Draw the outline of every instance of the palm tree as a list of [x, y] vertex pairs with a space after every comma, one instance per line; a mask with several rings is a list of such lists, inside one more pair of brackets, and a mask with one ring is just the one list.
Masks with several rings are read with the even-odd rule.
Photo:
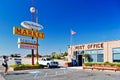
[[85, 62], [89, 62], [91, 59], [91, 58], [90, 54], [84, 53], [86, 54], [83, 54], [84, 59], [85, 57]]

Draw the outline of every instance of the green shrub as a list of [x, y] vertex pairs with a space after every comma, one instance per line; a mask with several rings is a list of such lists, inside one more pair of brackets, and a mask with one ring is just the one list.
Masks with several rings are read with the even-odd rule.
[[115, 65], [119, 67], [120, 67], [120, 63], [111, 63], [107, 61], [108, 62], [87, 62], [83, 64], [86, 66], [91, 66], [96, 64], [97, 65], [106, 65], [115, 66]]
[[110, 65], [111, 63], [107, 61], [103, 63], [105, 64], [103, 65]]
[[16, 64], [18, 65], [12, 65], [9, 67], [18, 68], [22, 68], [35, 66], [37, 67], [41, 67], [41, 65], [39, 64], [32, 65], [30, 64], [18, 64], [20, 65]]
[[119, 67], [120, 67], [120, 63], [118, 64], [115, 65]]
[[104, 63], [102, 62], [99, 62], [95, 64], [99, 65], [104, 65]]
[[93, 66], [94, 65], [98, 63], [97, 62], [91, 62]]
[[108, 64], [111, 66], [115, 66], [117, 64], [113, 63]]
[[33, 65], [39, 67], [42, 65], [38, 64]]
[[94, 65], [90, 62], [87, 62], [83, 64], [86, 66], [90, 66]]

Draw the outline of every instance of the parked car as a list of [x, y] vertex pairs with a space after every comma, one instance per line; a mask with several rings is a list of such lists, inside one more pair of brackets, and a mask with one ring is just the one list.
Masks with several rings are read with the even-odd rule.
[[41, 65], [49, 67], [47, 68], [54, 67], [58, 67], [59, 63], [58, 62], [53, 60], [54, 59], [48, 58], [42, 58], [37, 62]]

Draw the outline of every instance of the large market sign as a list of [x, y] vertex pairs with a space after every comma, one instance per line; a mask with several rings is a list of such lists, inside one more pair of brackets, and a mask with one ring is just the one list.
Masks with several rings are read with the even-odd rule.
[[26, 36], [30, 37], [43, 39], [44, 37], [44, 33], [42, 32], [40, 32], [32, 30], [25, 29], [23, 28], [13, 27], [13, 34], [24, 36]]

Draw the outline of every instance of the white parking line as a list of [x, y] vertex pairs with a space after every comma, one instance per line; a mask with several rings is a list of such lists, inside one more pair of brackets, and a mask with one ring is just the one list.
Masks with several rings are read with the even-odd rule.
[[34, 78], [35, 80], [40, 73], [40, 71], [32, 71], [27, 73], [33, 74], [34, 74], [33, 80]]
[[47, 77], [47, 73], [45, 73], [44, 77]]
[[[66, 74], [66, 68], [60, 68], [60, 70], [58, 71], [53, 72], [55, 73], [45, 72], [45, 73], [38, 71], [33, 71], [27, 72], [34, 75], [33, 79], [36, 79], [39, 75], [40, 73], [41, 77], [43, 74], [43, 77], [51, 77], [55, 76], [62, 75]], [[41, 73], [42, 73], [42, 74], [41, 75]]]

